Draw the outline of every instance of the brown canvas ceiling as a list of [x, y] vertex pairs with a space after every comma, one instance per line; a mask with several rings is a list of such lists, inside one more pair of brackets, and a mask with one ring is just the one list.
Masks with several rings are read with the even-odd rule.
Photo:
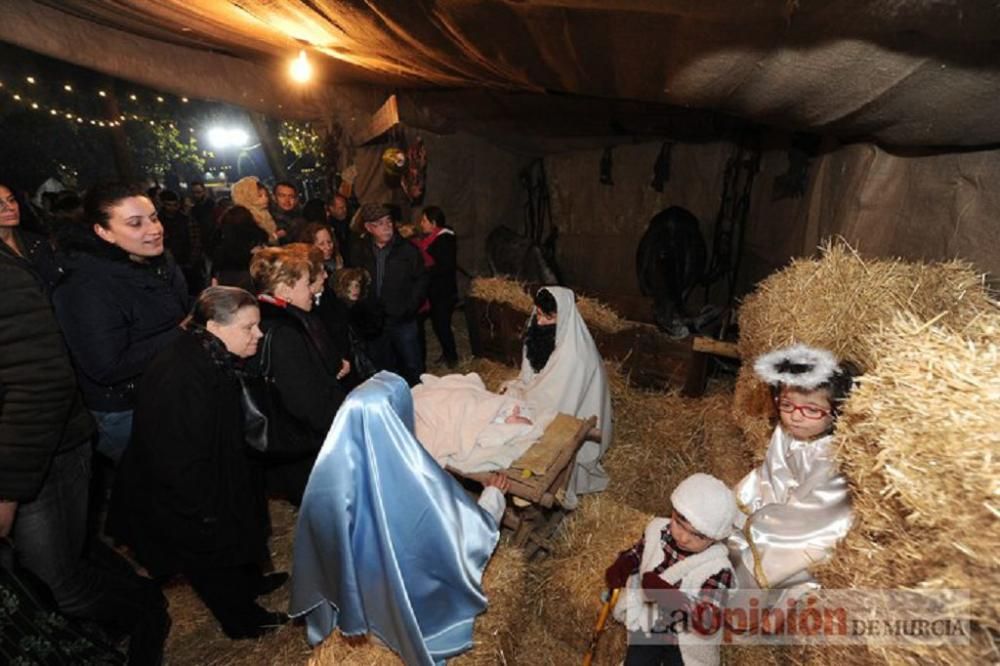
[[[662, 112], [675, 120], [691, 110], [709, 110], [761, 123], [909, 146], [976, 146], [1000, 143], [1000, 3], [994, 1], [861, 0], [417, 0], [1, 0], [0, 39], [127, 78], [194, 95], [214, 97], [287, 116], [315, 116], [347, 81], [415, 91], [415, 98], [444, 117], [487, 125], [505, 122], [512, 107], [533, 109], [521, 115], [523, 125], [544, 133], [546, 124], [588, 136], [615, 132], [611, 121], [561, 123], [549, 116], [567, 111], [581, 117], [601, 99], [626, 102], [632, 119]], [[302, 45], [310, 49], [322, 71], [319, 95], [293, 93], [282, 72], [283, 64]], [[614, 112], [600, 106], [600, 117], [613, 120]]]

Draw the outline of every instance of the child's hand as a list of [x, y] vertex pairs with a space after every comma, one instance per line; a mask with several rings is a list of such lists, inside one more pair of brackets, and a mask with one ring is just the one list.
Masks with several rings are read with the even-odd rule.
[[510, 480], [504, 472], [494, 472], [489, 477], [485, 485], [487, 487], [495, 487], [504, 494], [508, 493], [510, 486]]

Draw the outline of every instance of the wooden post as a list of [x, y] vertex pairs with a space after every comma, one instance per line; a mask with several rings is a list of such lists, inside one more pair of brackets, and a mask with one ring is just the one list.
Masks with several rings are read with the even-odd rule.
[[248, 111], [248, 115], [259, 139], [269, 166], [276, 180], [288, 180], [288, 173], [284, 162], [283, 151], [276, 132], [267, 116], [258, 112]]

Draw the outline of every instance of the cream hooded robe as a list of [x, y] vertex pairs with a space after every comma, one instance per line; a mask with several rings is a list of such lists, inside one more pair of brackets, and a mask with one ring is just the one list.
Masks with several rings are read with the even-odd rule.
[[522, 369], [519, 377], [505, 385], [510, 396], [583, 419], [596, 415], [602, 436], [600, 443], [588, 441], [583, 444], [577, 455], [563, 504], [567, 508], [575, 508], [580, 494], [603, 491], [607, 486], [610, 478], [599, 462], [612, 440], [612, 409], [608, 381], [603, 362], [590, 333], [577, 308], [573, 291], [562, 287], [548, 286], [543, 288], [552, 294], [557, 304], [557, 316], [555, 348], [541, 372], [536, 373], [522, 352]]

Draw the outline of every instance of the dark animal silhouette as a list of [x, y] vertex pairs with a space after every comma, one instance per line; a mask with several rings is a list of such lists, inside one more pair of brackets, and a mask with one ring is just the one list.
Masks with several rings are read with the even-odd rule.
[[706, 245], [700, 231], [698, 218], [684, 208], [673, 206], [660, 212], [651, 219], [639, 243], [636, 256], [636, 268], [641, 294], [654, 298], [654, 320], [662, 330], [675, 337], [683, 337], [690, 333], [684, 321], [687, 317], [685, 303], [690, 292], [703, 279], [706, 263]]
[[486, 240], [486, 251], [489, 265], [492, 275], [506, 275], [523, 282], [554, 285], [559, 283], [558, 272], [546, 258], [543, 249], [526, 237], [505, 226], [499, 226], [489, 233]]

